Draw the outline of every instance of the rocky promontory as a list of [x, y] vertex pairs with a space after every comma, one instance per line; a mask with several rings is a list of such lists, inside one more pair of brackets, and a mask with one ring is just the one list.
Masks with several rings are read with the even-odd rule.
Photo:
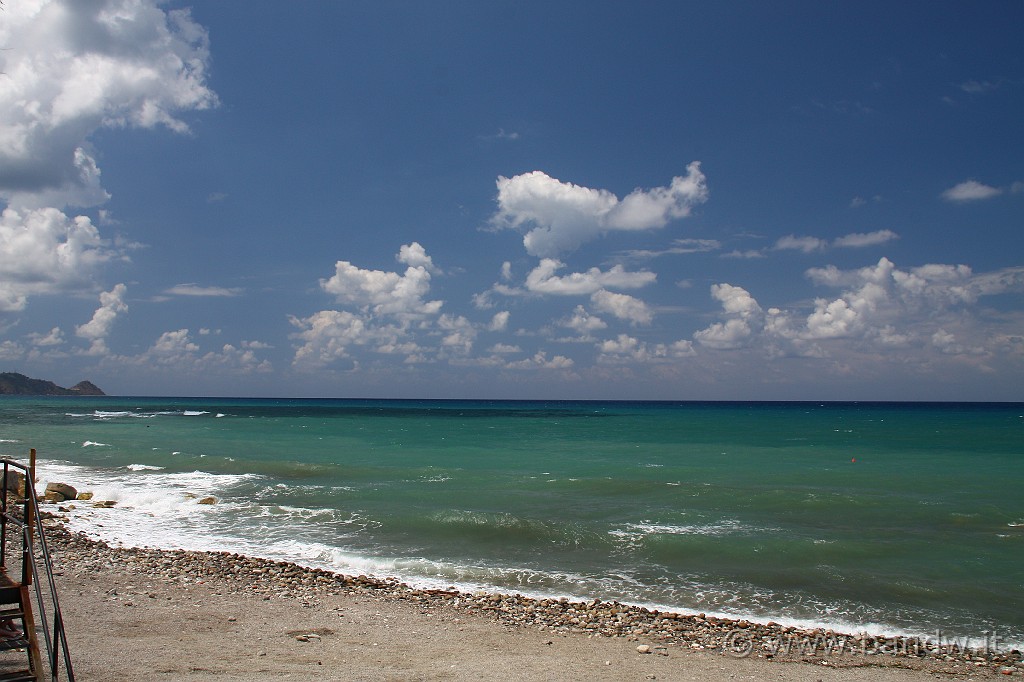
[[28, 395], [51, 396], [102, 396], [106, 395], [102, 390], [90, 381], [82, 381], [70, 388], [65, 388], [47, 380], [34, 379], [22, 374], [13, 372], [0, 373], [0, 395]]

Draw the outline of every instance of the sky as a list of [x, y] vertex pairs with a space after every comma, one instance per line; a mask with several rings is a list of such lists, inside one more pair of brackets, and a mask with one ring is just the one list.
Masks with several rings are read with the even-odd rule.
[[4, 0], [0, 19], [0, 368], [69, 386], [87, 378], [112, 395], [314, 397], [714, 400], [1024, 400], [1024, 5], [1019, 2], [629, 2], [327, 1]]

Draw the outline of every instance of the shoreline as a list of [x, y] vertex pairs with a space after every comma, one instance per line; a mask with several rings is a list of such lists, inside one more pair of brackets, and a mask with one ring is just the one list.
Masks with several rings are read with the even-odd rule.
[[[646, 679], [683, 679], [682, 673], [702, 669], [702, 678], [728, 679], [753, 666], [760, 677], [775, 669], [791, 677], [798, 668], [817, 681], [824, 671], [872, 674], [862, 679], [877, 679], [880, 671], [919, 678], [943, 675], [961, 677], [1024, 676], [1024, 660], [1019, 652], [986, 652], [915, 639], [851, 634], [688, 614], [668, 613], [614, 602], [535, 599], [518, 595], [415, 589], [397, 580], [340, 575], [326, 570], [232, 553], [114, 547], [67, 529], [56, 515], [45, 522], [73, 659], [90, 668], [107, 647], [139, 644], [144, 632], [163, 629], [185, 640], [192, 651], [203, 648], [169, 617], [165, 605], [220, 604], [204, 617], [220, 627], [206, 628], [205, 637], [221, 640], [209, 655], [228, 664], [218, 672], [205, 664], [174, 672], [246, 680], [246, 665], [258, 662], [261, 668], [300, 665], [309, 675], [308, 663], [287, 663], [296, 646], [313, 643], [323, 655], [344, 615], [355, 610], [371, 621], [381, 611], [393, 614], [383, 628], [358, 633], [370, 640], [387, 640], [400, 649], [441, 647], [444, 658], [466, 673], [500, 655], [520, 658], [524, 646], [531, 664], [517, 661], [518, 680], [580, 678], [568, 669], [556, 675], [550, 668], [580, 655], [597, 667], [582, 676], [589, 679], [632, 679], [631, 674], [656, 668]], [[481, 679], [479, 669], [470, 677], [437, 668], [438, 652], [402, 658], [410, 668], [384, 674], [385, 660], [364, 660], [361, 676], [318, 669], [316, 677], [327, 679]], [[231, 636], [243, 617], [223, 614], [238, 609], [251, 614], [247, 620], [272, 624], [285, 617], [301, 617], [277, 644], [286, 648], [277, 656], [229, 653], [235, 644], [248, 651], [250, 642]], [[140, 622], [124, 639], [104, 644], [96, 628], [114, 612], [123, 614], [126, 606]], [[366, 649], [359, 637], [333, 653], [341, 665], [351, 666], [352, 647]], [[490, 641], [487, 651], [461, 641]], [[131, 666], [108, 679], [130, 679]], [[301, 627], [320, 619], [336, 626]], [[574, 654], [559, 653], [563, 645], [572, 645]], [[92, 675], [107, 670], [100, 664]], [[503, 674], [488, 679], [513, 679]]]
[[[833, 638], [843, 641], [821, 644], [822, 648], [832, 647], [865, 655], [891, 653], [895, 650], [914, 655], [918, 653], [957, 653], [964, 648], [981, 649], [983, 653], [1008, 653], [1024, 649], [1024, 644], [1015, 640], [1011, 645], [984, 629], [980, 631], [984, 637], [948, 634], [942, 630], [908, 630], [876, 623], [861, 627], [838, 621], [804, 620], [772, 614], [699, 613], [686, 607], [654, 603], [606, 601], [598, 594], [597, 603], [646, 613], [681, 614], [681, 621], [700, 618], [698, 625], [718, 629], [727, 624], [745, 623], [744, 627], [761, 638], [775, 641], [764, 643], [768, 650], [807, 647], [801, 640], [807, 636], [812, 641]], [[375, 571], [368, 580], [384, 585], [397, 585], [424, 593], [477, 595], [484, 592], [505, 594], [502, 587], [485, 584], [473, 585], [435, 581], [422, 582]], [[101, 513], [118, 504], [113, 501], [96, 500], [91, 497], [92, 493], [84, 493], [81, 500], [43, 501], [54, 519], [69, 526], [73, 524], [72, 511], [84, 501], [89, 505], [85, 513]], [[253, 549], [236, 547], [228, 552], [264, 561], [293, 563], [307, 571], [323, 571], [331, 575], [343, 575], [340, 569], [318, 561], [311, 565], [296, 563], [303, 560], [285, 556], [270, 557], [245, 553]], [[516, 597], [536, 603], [566, 602], [587, 603], [595, 601], [594, 597], [586, 593], [565, 596], [512, 592]], [[138, 544], [138, 536], [126, 546], [115, 535], [101, 533], [99, 538], [89, 538], [94, 543], [112, 542], [117, 549], [124, 551], [159, 549], [145, 544]], [[217, 504], [217, 498], [210, 496], [201, 501], [195, 494], [185, 492], [185, 496], [200, 504]], [[164, 544], [161, 551], [216, 552], [208, 548], [185, 550]], [[623, 633], [604, 631], [606, 635]], [[413, 583], [411, 589], [405, 581]], [[96, 523], [102, 528], [106, 523]]]

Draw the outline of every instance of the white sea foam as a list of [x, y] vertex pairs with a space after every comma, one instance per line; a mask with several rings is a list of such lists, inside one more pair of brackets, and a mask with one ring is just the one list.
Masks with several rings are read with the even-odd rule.
[[452, 589], [467, 593], [514, 591], [525, 596], [539, 598], [554, 598], [565, 597], [575, 599], [586, 599], [586, 590], [578, 594], [567, 592], [558, 586], [574, 585], [581, 586], [594, 585], [593, 578], [580, 574], [544, 571], [522, 566], [516, 567], [458, 564], [447, 561], [416, 557], [369, 556], [323, 545], [302, 547], [279, 544], [272, 549], [293, 554], [302, 553], [314, 558], [318, 564], [330, 557], [326, 569], [349, 575], [366, 575], [380, 579], [396, 577], [415, 588], [424, 589]]
[[[163, 410], [152, 412], [146, 412], [122, 410], [96, 410], [91, 413], [81, 413], [67, 412], [64, 416], [82, 419], [86, 418], [101, 421], [106, 421], [118, 419], [149, 419], [168, 416], [175, 417], [196, 417], [211, 414], [207, 410]], [[217, 413], [215, 417], [225, 417], [224, 413]]]
[[335, 521], [337, 516], [336, 510], [324, 508], [313, 508], [299, 507], [287, 505], [262, 505], [258, 511], [258, 515], [265, 517], [276, 517], [289, 516], [299, 521], [307, 522], [312, 521]]
[[[371, 575], [378, 578], [397, 577], [421, 588], [445, 588], [452, 586], [463, 591], [512, 587], [518, 589], [533, 588], [551, 597], [551, 585], [569, 583], [534, 569], [459, 565], [420, 557], [371, 556], [340, 546], [348, 530], [355, 535], [365, 526], [374, 524], [354, 513], [331, 509], [261, 504], [255, 495], [218, 498], [217, 505], [199, 505], [197, 496], [223, 495], [236, 485], [253, 483], [256, 476], [192, 472], [172, 473], [143, 464], [106, 471], [46, 459], [37, 464], [40, 485], [56, 480], [73, 481], [79, 490], [93, 492], [95, 500], [113, 500], [117, 505], [108, 509], [97, 509], [78, 503], [66, 516], [69, 527], [114, 545], [238, 552], [328, 569], [341, 573]], [[327, 544], [315, 538], [317, 531], [327, 526], [332, 528], [331, 536], [340, 544]]]
[[611, 536], [628, 539], [637, 539], [644, 536], [660, 534], [669, 535], [693, 535], [716, 536], [746, 532], [748, 528], [742, 525], [738, 520], [727, 519], [722, 521], [703, 524], [691, 524], [683, 525], [661, 524], [646, 522], [626, 524], [620, 528], [609, 531]]
[[154, 415], [127, 411], [107, 411], [97, 410], [90, 415], [75, 415], [78, 416], [85, 416], [92, 417], [99, 420], [108, 420], [125, 417], [132, 418], [150, 418]]
[[[80, 503], [65, 515], [71, 527], [93, 537], [117, 544], [172, 548], [221, 549], [230, 538], [230, 516], [238, 513], [238, 504], [221, 498], [235, 486], [246, 483], [259, 476], [252, 474], [215, 474], [204, 472], [167, 472], [161, 468], [144, 465], [132, 465], [113, 470], [90, 468], [52, 460], [42, 460], [37, 465], [38, 486], [54, 481], [70, 481], [80, 491], [93, 493], [93, 499], [114, 501], [116, 505], [109, 509], [98, 509]], [[215, 505], [200, 505], [198, 500], [208, 496], [216, 497], [219, 503]]]
[[83, 442], [82, 447], [111, 447], [111, 445], [109, 444], [91, 441], [88, 440]]

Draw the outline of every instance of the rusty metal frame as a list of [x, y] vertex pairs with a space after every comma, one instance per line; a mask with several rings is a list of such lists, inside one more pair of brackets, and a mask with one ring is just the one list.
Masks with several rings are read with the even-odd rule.
[[[74, 682], [75, 678], [68, 648], [63, 618], [58, 600], [51, 559], [39, 513], [39, 504], [34, 485], [34, 467], [36, 451], [31, 449], [29, 467], [9, 458], [0, 458], [3, 473], [0, 488], [0, 574], [5, 587], [21, 589], [26, 636], [30, 642], [30, 661], [37, 680], [45, 679], [36, 633], [35, 618], [29, 588], [34, 587], [35, 602], [46, 648], [49, 678], [53, 682], [60, 680], [60, 661], [64, 661], [65, 679], [69, 682]], [[7, 558], [12, 530], [8, 526], [14, 527], [21, 540], [21, 583], [11, 581], [7, 574]], [[14, 473], [24, 474], [25, 488], [23, 499], [9, 500], [8, 482]], [[41, 579], [45, 575], [53, 617], [52, 626], [47, 617], [47, 601]], [[20, 519], [14, 510], [21, 510]]]

